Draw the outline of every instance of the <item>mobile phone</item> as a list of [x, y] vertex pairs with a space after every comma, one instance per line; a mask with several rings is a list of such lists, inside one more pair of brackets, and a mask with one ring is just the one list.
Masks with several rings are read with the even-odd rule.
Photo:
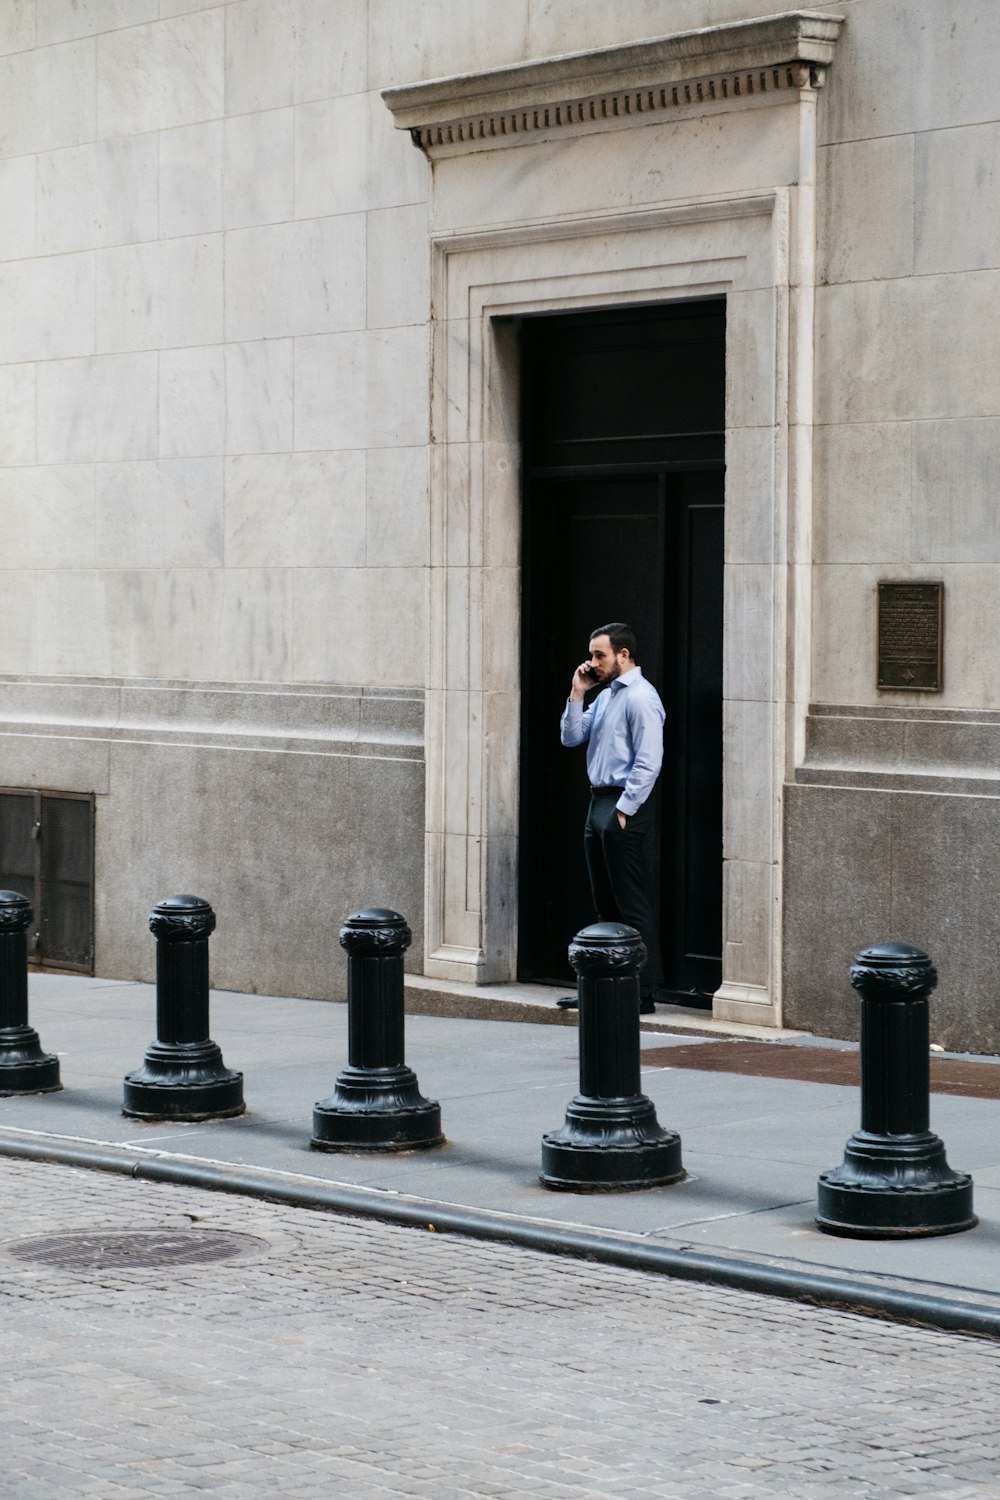
[[597, 673], [592, 666], [588, 666], [583, 670], [583, 675], [595, 682], [598, 680]]

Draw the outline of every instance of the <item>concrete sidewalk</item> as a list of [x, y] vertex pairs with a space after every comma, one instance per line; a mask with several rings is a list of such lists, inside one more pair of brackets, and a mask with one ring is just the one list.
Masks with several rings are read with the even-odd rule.
[[[227, 1171], [264, 1170], [288, 1185], [344, 1185], [382, 1203], [389, 1197], [502, 1215], [505, 1222], [575, 1228], [635, 1242], [877, 1282], [986, 1306], [1000, 1322], [1000, 1101], [934, 1095], [931, 1124], [946, 1142], [950, 1164], [973, 1174], [979, 1227], [960, 1235], [900, 1242], [836, 1239], [819, 1233], [813, 1225], [817, 1174], [840, 1162], [846, 1137], [860, 1124], [857, 1088], [656, 1066], [644, 1069], [643, 1084], [663, 1124], [680, 1132], [688, 1178], [678, 1185], [636, 1193], [568, 1195], [545, 1191], [537, 1182], [542, 1134], [559, 1126], [578, 1082], [576, 1030], [565, 1026], [416, 1015], [407, 1020], [407, 1057], [426, 1095], [440, 1100], [447, 1145], [436, 1151], [372, 1156], [314, 1152], [309, 1147], [313, 1103], [328, 1096], [347, 1057], [345, 1004], [215, 992], [211, 1028], [229, 1066], [244, 1071], [247, 1115], [213, 1123], [145, 1124], [121, 1116], [122, 1076], [138, 1067], [155, 1031], [155, 992], [149, 985], [44, 974], [30, 978], [31, 1020], [45, 1048], [60, 1055], [64, 1090], [57, 1094], [0, 1099], [0, 1153], [17, 1149], [44, 1156], [55, 1138], [95, 1156], [112, 1146], [148, 1159], [224, 1164]], [[643, 1034], [643, 1048], [692, 1044], [691, 1029], [665, 1034], [661, 1027]]]

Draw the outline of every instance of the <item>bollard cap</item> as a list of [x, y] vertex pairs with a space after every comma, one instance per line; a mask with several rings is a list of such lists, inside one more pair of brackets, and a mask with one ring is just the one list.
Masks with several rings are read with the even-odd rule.
[[386, 908], [368, 908], [352, 915], [345, 919], [345, 926], [356, 927], [374, 926], [378, 925], [385, 926], [403, 927], [407, 925], [404, 917], [394, 910]]
[[403, 916], [394, 910], [386, 908], [368, 908], [348, 917], [340, 930], [339, 938], [341, 946], [350, 953], [361, 952], [381, 953], [402, 952], [409, 947], [412, 941], [412, 933]]
[[3, 889], [0, 893], [0, 930], [23, 931], [30, 925], [33, 918], [33, 911], [30, 901], [22, 893]]
[[200, 938], [206, 938], [215, 930], [216, 916], [210, 904], [202, 898], [189, 894], [179, 894], [164, 899], [155, 906], [149, 917], [149, 927], [158, 939], [188, 941]]
[[568, 950], [569, 962], [578, 974], [610, 973], [616, 975], [637, 972], [645, 962], [646, 950], [639, 933], [635, 928], [622, 923], [600, 922], [586, 927], [576, 934]]
[[599, 922], [586, 927], [575, 935], [573, 942], [592, 946], [631, 940], [642, 941], [638, 930], [624, 923], [612, 922]]
[[887, 942], [869, 947], [857, 955], [856, 961], [879, 966], [893, 967], [901, 963], [914, 963], [928, 965], [930, 961], [928, 954], [919, 948], [907, 943], [897, 942]]
[[916, 999], [932, 991], [937, 985], [938, 975], [928, 954], [914, 945], [900, 942], [886, 942], [868, 947], [857, 955], [850, 971], [851, 984], [861, 995], [863, 999]]

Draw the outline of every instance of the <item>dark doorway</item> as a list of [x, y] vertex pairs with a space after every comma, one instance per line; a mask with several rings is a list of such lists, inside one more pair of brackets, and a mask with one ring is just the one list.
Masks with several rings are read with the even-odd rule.
[[713, 299], [611, 312], [536, 317], [522, 325], [523, 530], [521, 828], [519, 894], [519, 978], [536, 982], [571, 983], [566, 951], [571, 935], [594, 918], [583, 855], [582, 833], [589, 794], [584, 750], [565, 751], [558, 741], [558, 721], [574, 666], [584, 657], [592, 627], [623, 619], [635, 628], [643, 672], [659, 690], [666, 712], [664, 767], [658, 787], [658, 833], [652, 852], [652, 877], [659, 892], [666, 985], [683, 1004], [707, 1004], [721, 981], [722, 834], [722, 716], [725, 301]]
[[91, 796], [32, 791], [0, 791], [0, 889], [16, 890], [31, 901], [35, 920], [28, 932], [29, 963], [37, 967], [92, 973], [94, 954], [94, 801]]

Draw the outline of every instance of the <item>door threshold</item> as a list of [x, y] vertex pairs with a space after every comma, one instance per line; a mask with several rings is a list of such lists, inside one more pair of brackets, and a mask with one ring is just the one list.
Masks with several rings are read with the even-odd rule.
[[[480, 986], [466, 981], [441, 980], [407, 973], [404, 983], [406, 1012], [410, 1014], [468, 1019], [510, 1021], [569, 1026], [576, 1026], [577, 1012], [558, 1009], [555, 1002], [561, 995], [573, 993], [570, 987], [511, 982]], [[700, 1008], [659, 1004], [655, 1014], [641, 1017], [642, 1032], [679, 1033], [752, 1038], [777, 1041], [802, 1037], [809, 1034], [800, 1031], [713, 1019], [710, 1011]]]

